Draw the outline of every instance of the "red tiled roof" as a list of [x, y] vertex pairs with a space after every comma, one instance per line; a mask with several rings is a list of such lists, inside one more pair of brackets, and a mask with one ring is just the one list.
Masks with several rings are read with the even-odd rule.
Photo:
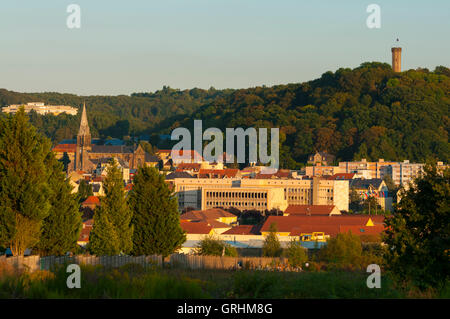
[[180, 223], [181, 228], [189, 234], [208, 234], [212, 231], [212, 227], [205, 222], [188, 222], [190, 221], [181, 220]]
[[78, 241], [83, 242], [87, 242], [89, 241], [89, 237], [91, 230], [91, 228], [83, 228], [80, 233], [78, 240]]
[[378, 234], [382, 233], [385, 229], [384, 225], [366, 226], [345, 225], [341, 225], [339, 228], [341, 233], [346, 233], [350, 231], [355, 235], [361, 235]]
[[209, 219], [204, 221], [210, 226], [215, 229], [216, 228], [231, 228], [231, 226], [226, 224], [213, 219]]
[[203, 221], [212, 219], [216, 220], [222, 217], [235, 217], [237, 216], [224, 210], [219, 208], [211, 208], [211, 209], [192, 211], [187, 212], [181, 215], [179, 219], [186, 220], [203, 220]]
[[258, 233], [255, 225], [240, 225], [230, 229], [223, 233], [221, 234], [228, 235], [255, 235]]
[[64, 152], [71, 153], [75, 153], [76, 151], [76, 144], [57, 144], [53, 149], [54, 152], [59, 152], [63, 153]]
[[323, 215], [327, 216], [328, 215], [332, 212], [335, 207], [334, 205], [289, 205], [285, 211], [284, 213], [286, 214], [293, 215]]
[[322, 232], [333, 237], [337, 235], [340, 231], [340, 227], [337, 225], [303, 225], [301, 226], [292, 228], [291, 233], [290, 231], [290, 236], [300, 236], [302, 232], [303, 233]]
[[87, 205], [94, 204], [99, 205], [100, 203], [100, 201], [98, 197], [96, 196], [90, 196], [81, 204], [83, 205]]
[[360, 216], [350, 215], [314, 216], [299, 215], [295, 216], [269, 216], [261, 229], [262, 233], [269, 231], [270, 225], [275, 222], [279, 232], [291, 232], [293, 228], [300, 228], [309, 225], [322, 225], [339, 226], [346, 225], [365, 226], [370, 217], [375, 225], [382, 225], [382, 216], [372, 216], [364, 215]]

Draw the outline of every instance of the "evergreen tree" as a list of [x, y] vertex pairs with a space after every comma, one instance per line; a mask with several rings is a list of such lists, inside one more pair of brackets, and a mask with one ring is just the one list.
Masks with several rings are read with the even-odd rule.
[[110, 221], [107, 212], [100, 206], [95, 209], [94, 218], [94, 222], [93, 227], [90, 233], [89, 238], [88, 250], [93, 254], [98, 256], [107, 255], [118, 255], [120, 252], [120, 245], [119, 238], [113, 225]]
[[159, 254], [164, 258], [180, 248], [186, 239], [186, 236], [180, 225], [180, 219], [177, 206], [177, 200], [173, 193], [165, 182], [163, 176], [154, 168], [145, 166], [140, 168], [134, 178], [134, 184], [132, 189], [129, 194], [129, 203], [133, 213], [133, 218], [132, 222], [134, 226], [133, 241], [134, 246], [133, 251], [135, 255]]
[[70, 163], [71, 162], [69, 157], [66, 151], [65, 153], [64, 151], [63, 156], [59, 161], [63, 164], [63, 168], [64, 172], [67, 172], [68, 170], [68, 166]]
[[86, 180], [82, 179], [79, 184], [77, 198], [78, 198], [78, 202], [81, 203], [87, 199], [88, 197], [93, 195], [93, 192], [92, 187]]
[[72, 192], [72, 187], [68, 182], [63, 171], [61, 163], [56, 160], [52, 153], [47, 160], [47, 166], [51, 173], [49, 177], [48, 184], [50, 191], [50, 197], [49, 197], [51, 208], [49, 214], [44, 220], [42, 227], [42, 233], [38, 247], [42, 254], [51, 255], [62, 255], [69, 251], [74, 252], [77, 246], [77, 242], [82, 226], [81, 213], [79, 212], [77, 198]]
[[34, 246], [39, 240], [42, 223], [49, 213], [50, 207], [49, 199], [48, 174], [45, 164], [45, 160], [51, 151], [51, 144], [47, 139], [38, 134], [36, 130], [29, 122], [23, 107], [13, 116], [5, 116], [0, 121], [0, 245], [11, 248], [14, 255], [23, 255], [26, 249]]
[[108, 217], [118, 237], [119, 243], [119, 251], [122, 253], [127, 254], [131, 252], [133, 245], [132, 241], [133, 225], [131, 225], [132, 211], [129, 209], [125, 195], [123, 176], [121, 169], [119, 168], [116, 160], [112, 160], [106, 169], [107, 175], [103, 183], [105, 194], [105, 196], [101, 198], [101, 204], [102, 210]]
[[280, 243], [276, 233], [277, 233], [277, 227], [275, 223], [271, 223], [269, 230], [269, 233], [266, 237], [263, 246], [263, 255], [269, 257], [278, 257], [280, 256], [282, 251]]

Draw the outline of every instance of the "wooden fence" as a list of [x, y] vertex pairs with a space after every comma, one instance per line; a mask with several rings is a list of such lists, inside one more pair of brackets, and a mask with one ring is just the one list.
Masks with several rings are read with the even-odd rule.
[[[54, 265], [63, 264], [96, 265], [101, 265], [105, 267], [117, 268], [129, 264], [138, 264], [145, 268], [150, 267], [162, 267], [162, 260], [161, 256], [154, 255], [146, 256], [87, 256], [83, 255], [71, 256], [63, 256], [59, 257], [51, 256], [41, 257], [36, 255], [25, 257], [0, 257], [0, 268], [5, 267], [20, 271], [27, 270], [32, 272], [38, 270], [50, 270]], [[173, 254], [165, 259], [165, 264], [171, 268], [196, 269], [224, 269], [228, 270], [235, 269], [271, 269], [287, 264], [287, 260], [280, 258], [258, 257], [234, 257], [204, 256], [177, 254]]]

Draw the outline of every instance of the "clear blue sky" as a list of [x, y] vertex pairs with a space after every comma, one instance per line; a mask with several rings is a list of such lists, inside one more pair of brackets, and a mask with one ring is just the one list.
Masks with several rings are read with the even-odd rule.
[[[390, 48], [398, 36], [403, 50], [403, 69], [422, 67], [433, 69], [438, 65], [450, 66], [450, 0], [368, 0], [313, 0], [158, 0], [15, 0], [0, 2], [0, 88], [23, 92], [55, 91], [79, 94], [112, 95], [158, 90], [165, 84], [175, 88], [239, 88], [299, 82], [315, 79], [328, 70], [334, 71], [341, 67], [355, 67], [366, 61], [392, 62]], [[381, 29], [368, 29], [366, 8], [371, 2], [381, 6]], [[72, 3], [81, 5], [81, 29], [67, 29], [67, 6]]]

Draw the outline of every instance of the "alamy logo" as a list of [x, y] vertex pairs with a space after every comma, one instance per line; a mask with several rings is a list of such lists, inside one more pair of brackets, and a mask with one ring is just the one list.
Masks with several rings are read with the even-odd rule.
[[81, 270], [79, 265], [77, 264], [71, 264], [67, 266], [66, 271], [67, 273], [71, 273], [68, 277], [66, 281], [66, 284], [69, 289], [77, 288], [81, 288]]
[[[194, 148], [191, 147], [191, 132], [186, 128], [177, 128], [172, 131], [171, 140], [180, 140], [172, 149], [171, 154], [172, 160], [179, 162], [201, 162], [203, 157], [204, 161], [220, 163], [246, 163], [246, 153], [245, 149], [246, 141], [248, 137], [248, 164], [254, 164], [259, 163], [268, 165], [262, 169], [262, 173], [276, 173], [279, 167], [279, 128], [271, 128], [270, 147], [270, 154], [269, 156], [267, 128], [259, 128], [258, 135], [256, 128], [247, 128], [244, 132], [244, 128], [226, 128], [226, 153], [223, 152], [224, 137], [222, 131], [217, 128], [208, 128], [203, 133], [202, 126], [202, 120], [194, 120]], [[204, 140], [212, 141], [203, 148], [202, 145]], [[194, 150], [194, 152], [185, 152], [188, 150]], [[235, 157], [235, 149], [237, 153]]]
[[367, 268], [367, 272], [372, 274], [368, 276], [368, 277], [366, 281], [367, 287], [371, 289], [374, 288], [381, 288], [381, 270], [379, 265], [375, 264], [369, 264]]
[[69, 29], [77, 28], [78, 30], [81, 26], [81, 9], [79, 5], [77, 4], [70, 4], [67, 8], [66, 12], [71, 14], [67, 17], [66, 24]]

